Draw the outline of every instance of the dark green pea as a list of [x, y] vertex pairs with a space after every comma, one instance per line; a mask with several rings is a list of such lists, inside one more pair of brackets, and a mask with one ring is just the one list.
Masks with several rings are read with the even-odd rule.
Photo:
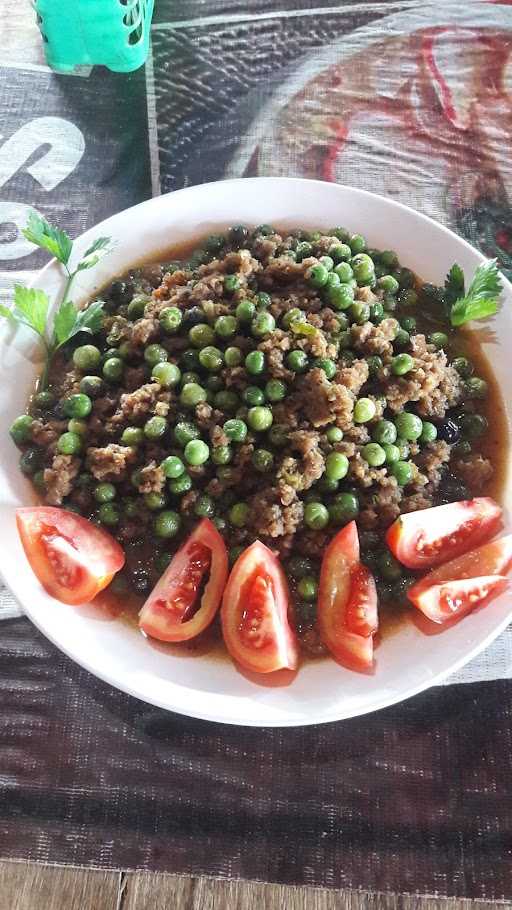
[[180, 401], [183, 406], [189, 408], [193, 408], [201, 402], [206, 400], [207, 396], [206, 389], [194, 382], [192, 383], [188, 383], [183, 386], [180, 393]]
[[414, 360], [412, 356], [406, 353], [402, 353], [394, 357], [391, 362], [391, 370], [394, 375], [399, 376], [405, 375], [413, 369], [414, 369]]
[[262, 405], [265, 401], [265, 396], [263, 392], [259, 387], [255, 386], [247, 386], [244, 390], [242, 394], [243, 400], [250, 406]]
[[127, 306], [127, 315], [130, 320], [134, 321], [140, 318], [144, 315], [146, 305], [151, 301], [151, 298], [146, 295], [136, 295]]
[[340, 362], [343, 367], [348, 367], [352, 365], [356, 358], [355, 353], [350, 350], [342, 350], [339, 358]]
[[197, 371], [200, 366], [198, 354], [197, 350], [190, 349], [186, 349], [181, 356], [181, 363], [183, 371]]
[[240, 286], [240, 281], [238, 275], [226, 275], [224, 279], [224, 290], [226, 294], [231, 294], [238, 290]]
[[[314, 487], [323, 493], [334, 493], [338, 490], [339, 486], [339, 480], [329, 478], [325, 473], [320, 479]], [[316, 493], [312, 497], [312, 501], [317, 499]]]
[[158, 555], [155, 561], [155, 568], [157, 572], [161, 575], [165, 572], [169, 565], [172, 559], [171, 553], [162, 553]]
[[207, 390], [216, 393], [224, 389], [224, 383], [222, 377], [218, 375], [212, 375], [207, 377], [205, 384]]
[[[181, 518], [179, 514], [172, 510], [166, 510], [159, 513], [155, 518], [153, 527], [156, 535], [159, 537], [166, 539], [176, 536], [181, 526]], [[178, 481], [173, 482], [177, 483]]]
[[[332, 380], [335, 376], [337, 367], [334, 361], [328, 358], [318, 358], [313, 361], [312, 366], [316, 368], [322, 369], [326, 376], [328, 380]], [[282, 400], [280, 399], [269, 399], [272, 400]]]
[[213, 463], [217, 465], [225, 465], [230, 463], [232, 459], [233, 455], [232, 450], [229, 445], [222, 445], [216, 446], [212, 449], [211, 455]]
[[[283, 381], [278, 379], [270, 379], [265, 386], [265, 396], [270, 402], [275, 403], [282, 401], [286, 397], [287, 387]], [[259, 401], [257, 402], [248, 402], [254, 404], [262, 404], [263, 402]]]
[[488, 421], [483, 415], [475, 413], [476, 414], [467, 414], [462, 417], [461, 422], [461, 430], [464, 437], [470, 440], [478, 438], [486, 432], [488, 428]]
[[366, 358], [369, 370], [369, 374], [371, 378], [375, 378], [383, 367], [383, 362], [380, 356], [376, 355], [373, 355]]
[[75, 366], [82, 371], [93, 371], [99, 368], [101, 361], [101, 354], [98, 348], [93, 345], [87, 344], [74, 349], [72, 360]]
[[103, 394], [105, 386], [103, 380], [97, 376], [84, 376], [80, 382], [79, 388], [81, 393], [88, 395], [90, 399], [95, 399], [99, 397]]
[[150, 344], [145, 349], [144, 354], [144, 358], [147, 364], [152, 367], [168, 360], [168, 352], [163, 346], [156, 344]]
[[379, 555], [377, 562], [378, 569], [382, 577], [387, 581], [395, 581], [401, 578], [403, 570], [400, 564], [392, 555], [388, 550]]
[[391, 444], [395, 443], [397, 436], [397, 431], [395, 426], [390, 420], [380, 420], [372, 429], [372, 439], [376, 442], [382, 444], [386, 443]]
[[297, 591], [300, 597], [307, 602], [312, 602], [316, 599], [318, 591], [318, 585], [316, 579], [312, 576], [306, 576], [300, 580], [297, 586]]
[[102, 372], [105, 379], [110, 382], [116, 382], [120, 381], [123, 375], [124, 365], [122, 360], [117, 357], [111, 357], [107, 359], [103, 365]]
[[207, 251], [211, 253], [218, 253], [222, 249], [225, 244], [225, 239], [223, 235], [213, 234], [208, 236], [204, 242], [204, 246]]
[[66, 455], [74, 455], [80, 453], [82, 446], [82, 439], [80, 435], [69, 431], [62, 434], [57, 441], [57, 448], [60, 453]]
[[200, 385], [201, 379], [197, 372], [188, 371], [183, 373], [182, 373], [181, 377], [180, 382], [182, 389], [186, 385], [195, 383]]
[[449, 339], [447, 335], [443, 332], [434, 332], [429, 335], [428, 338], [429, 343], [433, 344], [437, 350], [444, 349], [448, 344]]
[[236, 308], [236, 316], [242, 323], [246, 323], [251, 322], [255, 315], [256, 309], [255, 305], [252, 301], [248, 299], [244, 299], [239, 302]]
[[391, 472], [400, 486], [404, 486], [410, 483], [413, 478], [413, 469], [410, 462], [400, 461], [396, 461], [391, 466]]
[[104, 482], [106, 483], [101, 483], [96, 486], [93, 491], [93, 496], [98, 503], [104, 503], [112, 501], [116, 498], [116, 489], [113, 484]]
[[160, 312], [160, 316], [159, 318], [162, 329], [166, 334], [176, 334], [179, 330], [183, 320], [182, 312], [176, 307], [167, 307]]
[[402, 328], [410, 334], [414, 333], [416, 331], [416, 327], [417, 323], [415, 318], [411, 316], [406, 316], [401, 319], [400, 323]]
[[252, 430], [259, 432], [264, 432], [272, 425], [273, 419], [272, 411], [268, 407], [256, 406], [249, 409], [247, 417], [248, 423]]
[[208, 461], [210, 452], [209, 447], [205, 442], [199, 439], [194, 439], [187, 443], [184, 449], [184, 456], [187, 463], [193, 466], [199, 466]]
[[294, 579], [299, 580], [312, 574], [314, 570], [313, 564], [309, 558], [300, 555], [290, 557], [287, 568], [289, 573]]
[[343, 440], [343, 434], [342, 430], [337, 427], [330, 427], [326, 432], [326, 437], [328, 441], [332, 444], [337, 444]]
[[15, 444], [19, 446], [31, 440], [31, 434], [33, 419], [30, 415], [25, 414], [18, 417], [14, 420], [10, 428], [10, 434]]
[[488, 385], [486, 381], [478, 377], [470, 377], [466, 382], [465, 387], [468, 397], [473, 398], [481, 399], [485, 398], [488, 392]]
[[461, 456], [469, 455], [472, 451], [472, 446], [469, 440], [462, 440], [453, 447], [452, 452], [454, 455]]
[[146, 507], [152, 511], [157, 511], [161, 509], [165, 506], [167, 502], [167, 498], [164, 493], [154, 491], [144, 495], [144, 503]]
[[263, 311], [258, 313], [251, 324], [251, 331], [253, 336], [257, 338], [263, 337], [268, 334], [274, 331], [275, 327], [275, 320], [270, 312]]
[[410, 288], [408, 289], [404, 289], [400, 294], [400, 302], [402, 306], [415, 306], [418, 302], [418, 294], [414, 289]]
[[398, 348], [403, 348], [407, 347], [410, 343], [410, 336], [408, 332], [401, 328], [399, 328], [392, 343]]
[[302, 242], [297, 245], [296, 251], [296, 256], [297, 262], [301, 262], [304, 259], [312, 256], [313, 252], [313, 248], [311, 244], [307, 242]]
[[233, 504], [229, 512], [229, 520], [232, 525], [238, 528], [244, 527], [248, 521], [249, 515], [249, 507], [246, 503], [241, 502]]
[[111, 502], [106, 502], [101, 505], [98, 510], [98, 519], [100, 523], [109, 526], [114, 526], [118, 524], [120, 519], [120, 514], [117, 505]]
[[328, 302], [335, 310], [340, 311], [348, 310], [354, 304], [354, 293], [353, 288], [346, 284], [342, 285], [340, 285], [329, 288], [327, 295]]
[[153, 368], [151, 375], [163, 388], [171, 388], [179, 384], [182, 375], [180, 369], [173, 363], [164, 362], [156, 364]]
[[255, 350], [250, 352], [245, 359], [245, 367], [248, 373], [252, 375], [257, 375], [263, 372], [265, 368], [265, 357], [262, 351]]
[[359, 325], [362, 325], [370, 320], [370, 309], [369, 305], [361, 301], [356, 301], [350, 307], [350, 316], [353, 322]]
[[305, 506], [304, 513], [304, 523], [310, 528], [314, 530], [321, 530], [325, 528], [329, 521], [329, 513], [326, 507], [321, 503], [316, 501], [314, 502], [310, 502]]
[[370, 304], [369, 311], [369, 317], [372, 322], [377, 325], [384, 319], [384, 309], [383, 305], [379, 300], [377, 302]]
[[286, 366], [291, 370], [298, 373], [303, 373], [307, 370], [308, 362], [307, 354], [303, 350], [297, 349], [289, 352], [286, 356]]
[[226, 436], [234, 442], [242, 442], [246, 439], [248, 430], [246, 424], [243, 420], [235, 419], [230, 419], [224, 423], [223, 430]]
[[414, 288], [415, 281], [416, 281], [414, 273], [410, 269], [404, 268], [399, 268], [394, 271], [394, 276], [398, 281], [400, 290], [406, 290]]
[[212, 345], [208, 345], [200, 350], [199, 355], [199, 360], [202, 367], [207, 370], [213, 372], [220, 370], [223, 364], [223, 356], [221, 351], [216, 347]]
[[241, 364], [242, 360], [242, 353], [239, 348], [232, 346], [225, 349], [224, 356], [225, 363], [227, 367], [235, 367]]
[[179, 421], [175, 426], [173, 432], [174, 438], [179, 446], [183, 447], [190, 441], [199, 437], [200, 433], [199, 429], [193, 423], [185, 421]]
[[272, 302], [271, 296], [266, 292], [259, 292], [256, 296], [256, 300], [258, 308], [262, 309], [266, 308], [270, 306]]
[[215, 502], [212, 497], [207, 494], [201, 494], [197, 499], [194, 505], [194, 511], [195, 515], [201, 518], [213, 518], [215, 511]]
[[256, 470], [263, 473], [268, 472], [273, 466], [274, 457], [270, 451], [263, 449], [256, 449], [252, 456], [252, 463]]
[[[42, 450], [35, 447], [26, 450], [20, 457], [19, 466], [22, 473], [28, 476], [33, 475], [39, 470], [41, 469], [44, 456]], [[58, 444], [59, 451], [63, 454], [75, 454], [80, 450], [68, 451], [62, 451], [59, 447], [59, 442], [64, 437], [60, 436]], [[80, 437], [75, 434], [70, 434], [68, 433], [63, 436], [73, 436], [80, 441]]]
[[73, 418], [80, 419], [87, 417], [91, 413], [92, 407], [92, 401], [85, 393], [78, 393], [70, 396], [63, 403], [63, 411], [65, 416]]
[[395, 268], [398, 264], [398, 258], [396, 252], [391, 250], [383, 250], [378, 253], [378, 257], [381, 263], [389, 268]]
[[222, 315], [217, 318], [214, 325], [215, 331], [218, 336], [222, 338], [229, 338], [236, 334], [238, 324], [236, 318], [230, 315]]
[[161, 438], [165, 433], [167, 429], [167, 422], [163, 417], [155, 416], [147, 420], [144, 426], [144, 434], [147, 439], [154, 440]]
[[183, 495], [188, 492], [192, 489], [192, 481], [191, 477], [187, 474], [182, 474], [179, 478], [172, 480], [168, 481], [168, 487], [172, 494], [179, 496]]
[[473, 375], [474, 369], [473, 365], [467, 358], [463, 357], [457, 357], [452, 361], [452, 365], [463, 379], [467, 379]]
[[430, 443], [436, 440], [438, 434], [436, 426], [432, 423], [428, 421], [424, 421], [423, 424], [422, 431], [419, 438], [419, 442], [425, 444]]
[[278, 424], [273, 424], [269, 429], [267, 438], [272, 445], [277, 448], [282, 448], [288, 443], [288, 434], [285, 426]]
[[255, 229], [254, 234], [256, 235], [269, 236], [275, 233], [274, 229], [271, 225], [267, 224], [262, 224]]
[[386, 313], [391, 313], [395, 311], [397, 307], [397, 302], [395, 298], [391, 295], [385, 295], [382, 302], [384, 309]]
[[32, 482], [37, 489], [42, 492], [46, 492], [46, 485], [44, 477], [44, 470], [40, 469], [33, 474], [32, 478]]
[[235, 412], [240, 402], [237, 394], [232, 389], [220, 390], [215, 396], [214, 403], [216, 408], [226, 413], [231, 413]]
[[41, 410], [47, 410], [53, 407], [55, 403], [55, 397], [53, 393], [49, 391], [42, 391], [37, 393], [34, 397], [33, 401], [35, 406]]

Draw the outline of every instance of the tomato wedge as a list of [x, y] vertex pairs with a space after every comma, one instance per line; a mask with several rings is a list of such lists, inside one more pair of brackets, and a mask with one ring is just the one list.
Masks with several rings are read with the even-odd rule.
[[32, 569], [46, 591], [61, 602], [74, 605], [87, 603], [109, 584], [113, 577], [124, 565], [125, 559], [123, 550], [110, 534], [77, 514], [56, 507], [27, 507], [18, 509], [16, 513], [17, 527], [25, 553]]
[[413, 602], [427, 618], [439, 625], [455, 618], [460, 618], [470, 612], [475, 608], [489, 602], [494, 597], [506, 589], [509, 583], [507, 578], [499, 575], [482, 576], [443, 582], [423, 589]]
[[461, 501], [401, 515], [389, 528], [386, 537], [388, 545], [395, 557], [408, 568], [415, 569], [428, 568], [439, 565], [458, 556], [493, 536], [500, 529], [502, 509], [489, 497], [481, 497], [470, 500]]
[[289, 595], [285, 574], [279, 561], [269, 549], [259, 541], [255, 541], [240, 556], [233, 566], [224, 594], [221, 611], [222, 630], [226, 647], [235, 661], [247, 670], [258, 673], [269, 673], [285, 668], [296, 669], [298, 665], [298, 647], [296, 637], [288, 620]]
[[377, 597], [374, 579], [367, 567], [361, 564], [357, 526], [353, 520], [333, 538], [325, 552], [321, 567], [318, 602], [318, 624], [322, 641], [340, 663], [353, 669], [364, 670], [371, 668], [373, 660], [373, 635], [378, 628]]
[[200, 522], [184, 544], [177, 552], [166, 570], [145, 602], [139, 614], [139, 627], [149, 636], [163, 641], [174, 642], [186, 641], [196, 636], [209, 626], [218, 610], [228, 575], [228, 558], [224, 541], [211, 521], [205, 518]]
[[[413, 585], [408, 592], [408, 596], [412, 603], [434, 622], [440, 623], [445, 622], [454, 617], [464, 615], [481, 601], [475, 599], [476, 594], [484, 587], [488, 578], [494, 579], [503, 577], [509, 570], [512, 565], [512, 534], [486, 544], [442, 565], [428, 574]], [[498, 593], [502, 589], [501, 585], [491, 582], [491, 589], [485, 596], [488, 600], [491, 593]], [[458, 609], [454, 609], [455, 602], [459, 603]], [[450, 604], [447, 611], [448, 600]]]

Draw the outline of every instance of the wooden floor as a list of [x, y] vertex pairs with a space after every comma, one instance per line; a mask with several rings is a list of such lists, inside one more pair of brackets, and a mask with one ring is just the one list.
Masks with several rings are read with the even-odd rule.
[[55, 867], [24, 863], [0, 862], [0, 910], [482, 910], [498, 906], [504, 910], [512, 910], [512, 903], [502, 903], [381, 894], [349, 891], [331, 891], [242, 882], [228, 882], [202, 878], [154, 874], [94, 871], [69, 867]]

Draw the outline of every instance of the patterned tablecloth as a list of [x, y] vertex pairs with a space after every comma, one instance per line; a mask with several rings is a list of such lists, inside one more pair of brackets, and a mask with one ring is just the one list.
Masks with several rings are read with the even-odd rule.
[[[3, 51], [0, 73], [0, 297], [43, 262], [18, 232], [33, 207], [74, 235], [106, 216], [154, 194], [225, 176], [292, 175], [315, 177], [378, 190], [413, 206], [457, 230], [512, 273], [512, 8], [510, 2], [324, 2], [252, 0], [248, 3], [159, 0], [153, 24], [151, 56], [146, 68], [126, 77], [95, 69], [58, 77], [45, 67], [31, 10], [0, 26]], [[0, 856], [11, 858], [235, 876], [285, 882], [500, 899], [512, 897], [512, 798], [510, 785], [512, 632], [507, 630], [491, 648], [439, 688], [375, 715], [319, 728], [279, 731], [242, 730], [189, 720], [146, 706], [99, 683], [54, 650], [21, 614], [8, 591], [0, 592]]]

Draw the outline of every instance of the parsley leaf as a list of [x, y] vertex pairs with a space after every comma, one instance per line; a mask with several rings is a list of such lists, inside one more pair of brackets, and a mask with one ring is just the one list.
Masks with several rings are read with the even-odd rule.
[[465, 282], [463, 269], [455, 262], [446, 276], [445, 285], [446, 302], [450, 305], [454, 303], [460, 296], [464, 296], [465, 292]]
[[63, 301], [55, 315], [54, 324], [54, 336], [52, 342], [52, 350], [59, 348], [79, 332], [94, 334], [101, 329], [103, 318], [103, 301], [95, 301], [88, 308], [79, 311], [71, 301]]
[[22, 232], [26, 239], [49, 252], [60, 262], [67, 267], [73, 246], [73, 242], [66, 232], [52, 226], [41, 216], [35, 212], [31, 212], [29, 216], [27, 226]]
[[84, 254], [83, 259], [78, 264], [76, 268], [77, 272], [94, 267], [99, 261], [109, 250], [111, 238], [107, 237], [99, 237]]
[[77, 313], [73, 302], [68, 300], [61, 303], [55, 315], [54, 322], [54, 344], [55, 348], [59, 347], [69, 339], [76, 323]]
[[498, 311], [500, 293], [502, 288], [501, 281], [495, 259], [477, 267], [472, 283], [465, 296], [457, 298], [451, 307], [450, 317], [451, 323], [455, 327], [460, 326], [472, 320], [482, 319], [494, 314]]
[[44, 339], [49, 307], [49, 300], [45, 292], [41, 290], [33, 288], [28, 288], [21, 285], [16, 285], [14, 291], [14, 308], [10, 313], [11, 317], [31, 328]]

